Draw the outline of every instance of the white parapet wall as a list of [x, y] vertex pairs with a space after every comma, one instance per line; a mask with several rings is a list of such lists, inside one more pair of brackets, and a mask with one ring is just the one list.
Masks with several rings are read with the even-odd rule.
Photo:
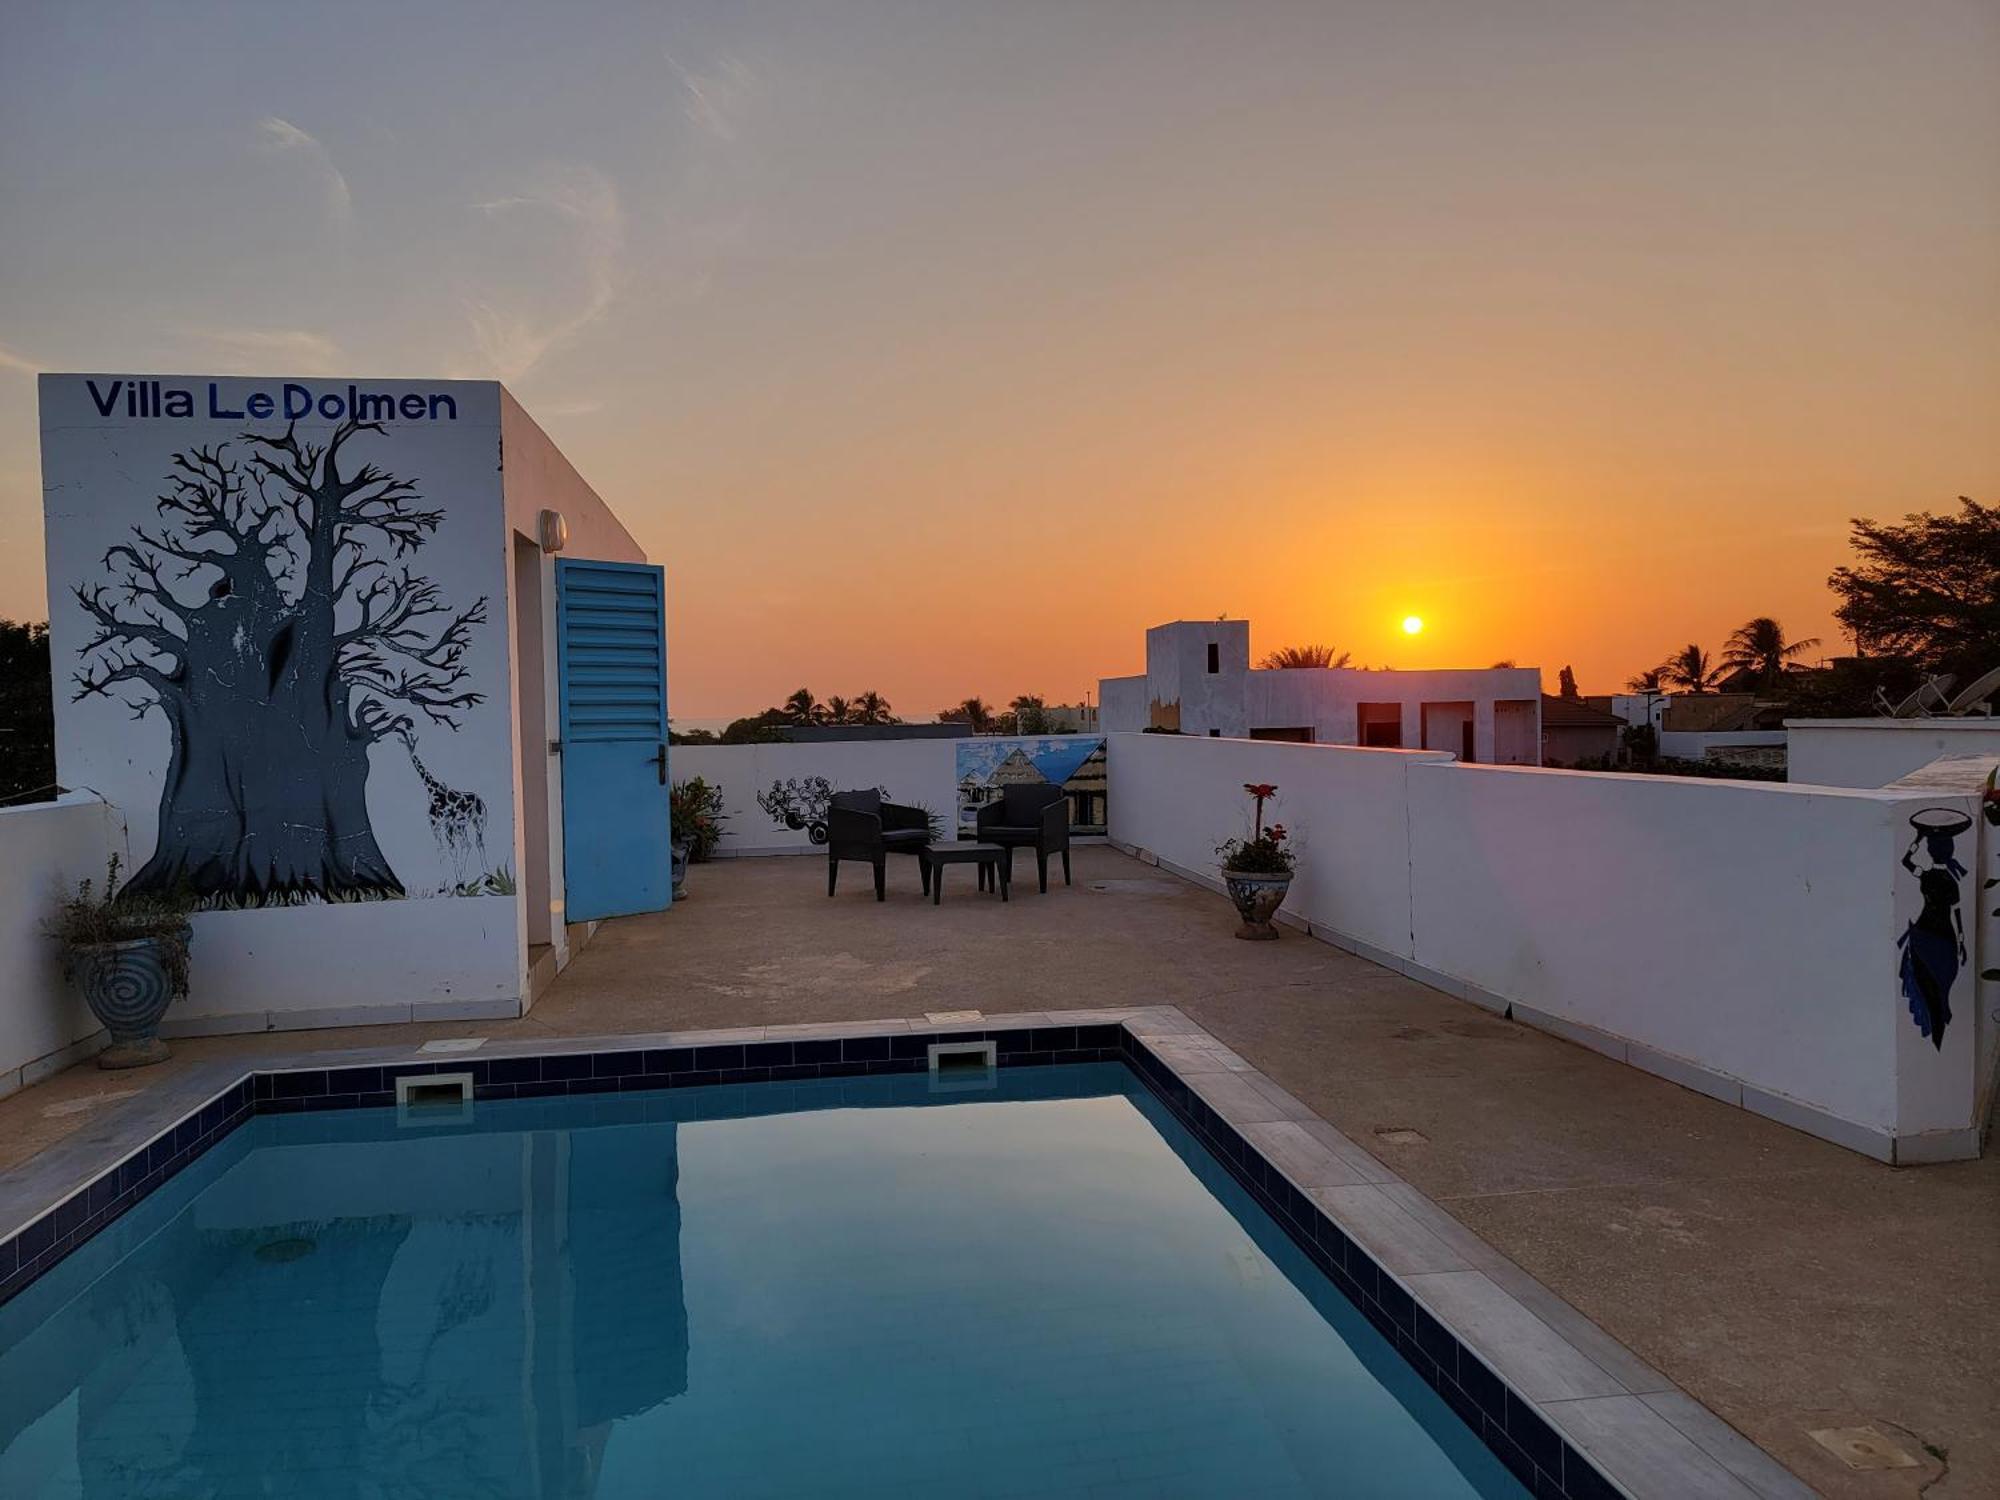
[[[1275, 782], [1281, 793], [1273, 814], [1293, 835], [1301, 865], [1284, 913], [1322, 937], [1439, 987], [1673, 1080], [1884, 1160], [1921, 1161], [1977, 1155], [1976, 1033], [1986, 1022], [1979, 996], [1976, 908], [1985, 863], [1975, 797], [1938, 791], [1869, 791], [1457, 764], [1440, 755], [1163, 736], [1111, 736], [1112, 841], [1214, 885], [1216, 844], [1248, 822], [1243, 782]], [[1952, 1016], [1937, 1046], [1920, 1029], [1902, 972], [1912, 926], [1952, 926], [1946, 891], [1956, 891], [1968, 949], [1962, 963], [1932, 942], [1924, 950], [1949, 973]], [[1961, 826], [1942, 844], [1920, 830]]]
[[944, 838], [955, 838], [960, 817], [970, 820], [976, 802], [1010, 779], [1062, 785], [1072, 801], [1072, 830], [1085, 834], [1100, 830], [1105, 790], [1101, 735], [846, 740], [803, 743], [672, 746], [669, 774], [677, 782], [699, 777], [722, 792], [726, 821], [718, 853], [724, 856], [803, 853], [824, 841], [814, 835], [828, 791], [879, 788], [890, 801], [922, 807], [935, 814]]
[[1371, 958], [1405, 960], [1413, 958], [1410, 906], [1407, 775], [1412, 764], [1452, 764], [1449, 754], [1215, 738], [1129, 734], [1108, 739], [1112, 770], [1111, 839], [1172, 870], [1219, 889], [1217, 845], [1251, 832], [1252, 804], [1242, 789], [1247, 782], [1278, 785], [1279, 799], [1267, 807], [1267, 819], [1284, 825], [1300, 859], [1299, 868], [1284, 909], [1294, 920], [1339, 936]]
[[114, 810], [91, 793], [73, 792], [50, 801], [0, 809], [0, 969], [0, 1096], [10, 1093], [97, 1051], [106, 1038], [85, 1003], [63, 979], [58, 947], [43, 930], [61, 900], [86, 878], [102, 886], [111, 854], [127, 857], [124, 827]]
[[1902, 719], [1788, 720], [1785, 725], [1788, 742], [1788, 778], [1792, 783], [1850, 787], [1882, 787], [1944, 756], [2000, 755], [2000, 718], [1965, 718]]

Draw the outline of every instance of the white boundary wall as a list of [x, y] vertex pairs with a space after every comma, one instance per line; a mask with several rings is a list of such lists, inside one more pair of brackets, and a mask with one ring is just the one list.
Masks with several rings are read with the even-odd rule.
[[814, 848], [805, 830], [792, 830], [771, 819], [756, 800], [776, 782], [824, 776], [835, 790], [882, 787], [893, 801], [926, 807], [943, 818], [949, 838], [956, 807], [955, 740], [912, 739], [740, 745], [677, 745], [670, 749], [671, 775], [675, 782], [700, 777], [723, 792], [727, 820], [717, 853], [724, 856], [802, 853]]
[[1788, 778], [1793, 783], [1851, 787], [1883, 787], [1943, 756], [2000, 755], [2000, 718], [1922, 719], [1885, 719], [1787, 720]]
[[[727, 821], [717, 853], [722, 856], [801, 853], [816, 848], [805, 829], [794, 830], [773, 819], [756, 800], [776, 782], [824, 777], [834, 790], [882, 787], [891, 801], [925, 807], [940, 818], [945, 838], [955, 838], [958, 809], [958, 746], [966, 740], [927, 738], [732, 745], [676, 745], [670, 751], [670, 774], [676, 782], [699, 776], [723, 791]], [[975, 737], [979, 745], [1040, 745], [1063, 741], [1097, 741], [1101, 735], [1085, 734], [1072, 736]]]
[[[1283, 913], [1294, 924], [1423, 981], [1681, 1083], [1878, 1158], [1910, 1162], [1976, 1155], [1974, 1065], [1979, 953], [1970, 952], [1952, 993], [1954, 1019], [1941, 1050], [1919, 1036], [1898, 985], [1899, 936], [1921, 906], [1915, 879], [1899, 863], [1911, 840], [1910, 815], [1926, 806], [1974, 812], [1973, 797], [1461, 765], [1436, 754], [1124, 734], [1109, 737], [1112, 841], [1216, 888], [1215, 844], [1248, 821], [1242, 782], [1276, 782], [1282, 798], [1272, 814], [1295, 835], [1302, 865]], [[1957, 841], [1969, 946], [1985, 854], [1974, 831]]]
[[89, 793], [71, 792], [52, 801], [0, 809], [0, 967], [0, 1097], [35, 1082], [100, 1049], [106, 1038], [85, 1003], [62, 978], [58, 946], [42, 930], [60, 900], [86, 878], [102, 889], [108, 858], [115, 851], [130, 863], [123, 821], [106, 803]]

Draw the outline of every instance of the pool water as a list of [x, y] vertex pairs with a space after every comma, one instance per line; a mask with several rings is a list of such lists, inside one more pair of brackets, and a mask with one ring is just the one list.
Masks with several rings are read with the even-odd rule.
[[1127, 1069], [1109, 1064], [1001, 1071], [980, 1087], [907, 1076], [476, 1104], [470, 1124], [399, 1125], [393, 1110], [258, 1117], [0, 1311], [0, 1496], [370, 1497], [1158, 1496], [1520, 1496], [1524, 1490]]

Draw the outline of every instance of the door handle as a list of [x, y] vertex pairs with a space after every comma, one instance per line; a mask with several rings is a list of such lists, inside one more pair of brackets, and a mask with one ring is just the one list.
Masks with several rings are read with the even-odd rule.
[[654, 760], [658, 769], [659, 784], [663, 786], [667, 785], [667, 747], [666, 743], [661, 743], [658, 748]]

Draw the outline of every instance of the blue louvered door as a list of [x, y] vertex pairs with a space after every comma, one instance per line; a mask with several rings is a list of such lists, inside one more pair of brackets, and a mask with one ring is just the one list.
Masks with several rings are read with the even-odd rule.
[[561, 559], [556, 564], [558, 618], [565, 892], [565, 920], [573, 922], [666, 909], [671, 900], [671, 828], [667, 763], [667, 705], [663, 570], [657, 566]]

